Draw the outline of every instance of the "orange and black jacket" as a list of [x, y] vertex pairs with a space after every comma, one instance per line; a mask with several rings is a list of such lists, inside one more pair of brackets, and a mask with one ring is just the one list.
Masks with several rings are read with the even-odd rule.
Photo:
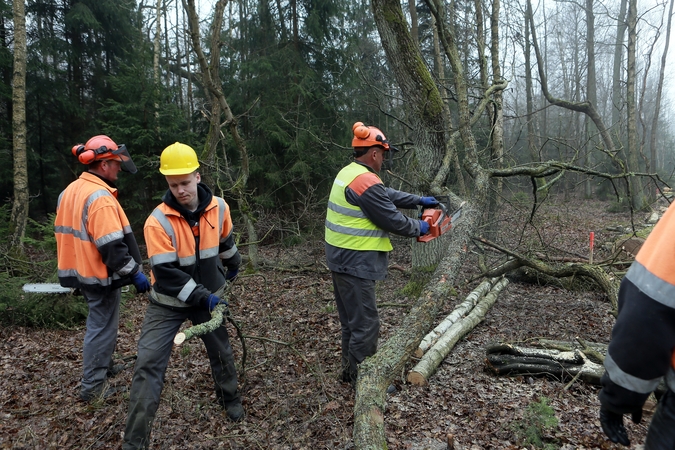
[[612, 337], [604, 363], [606, 372], [602, 379], [603, 388], [600, 393], [600, 401], [604, 407], [620, 414], [632, 412], [642, 407], [643, 403], [664, 377], [669, 390], [675, 391], [674, 353], [675, 347], [675, 207], [671, 206], [656, 225], [646, 240], [621, 283], [619, 294], [619, 313], [612, 333]]
[[55, 225], [55, 235], [57, 243], [58, 275], [59, 281], [62, 286], [98, 292], [102, 292], [133, 283], [129, 277], [140, 269], [142, 260], [139, 249], [127, 217], [117, 199], [117, 189], [110, 183], [90, 172], [85, 172], [59, 195]]
[[164, 194], [163, 201], [146, 220], [144, 232], [152, 273], [151, 280], [155, 291], [178, 299], [187, 305], [197, 306], [226, 282], [223, 264], [229, 269], [237, 269], [242, 261], [234, 241], [233, 228], [229, 207], [222, 198], [214, 196], [206, 185], [198, 184], [199, 207], [193, 212], [188, 211], [179, 204], [169, 190]]

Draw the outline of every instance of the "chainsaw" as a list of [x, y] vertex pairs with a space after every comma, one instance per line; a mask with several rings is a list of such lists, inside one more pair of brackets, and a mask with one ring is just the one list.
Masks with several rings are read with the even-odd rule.
[[57, 283], [30, 283], [23, 285], [23, 291], [27, 293], [54, 294], [67, 294], [73, 292], [73, 289], [64, 287]]
[[449, 231], [461, 215], [462, 208], [465, 202], [462, 202], [457, 210], [456, 210], [451, 214], [449, 214], [447, 208], [444, 204], [439, 202], [438, 207], [423, 209], [420, 219], [428, 223], [429, 225], [429, 232], [422, 236], [417, 237], [417, 242], [428, 242], [436, 238]]

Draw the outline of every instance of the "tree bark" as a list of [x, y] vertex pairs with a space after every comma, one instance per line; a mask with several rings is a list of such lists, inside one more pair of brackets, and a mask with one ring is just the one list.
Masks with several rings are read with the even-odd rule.
[[465, 300], [458, 306], [438, 325], [424, 337], [414, 355], [417, 358], [421, 358], [428, 349], [431, 348], [448, 329], [475, 307], [476, 303], [488, 293], [497, 279], [485, 280], [467, 296]]
[[26, 118], [26, 57], [27, 48], [26, 35], [25, 8], [23, 0], [13, 0], [14, 36], [14, 66], [12, 96], [12, 112], [14, 196], [9, 229], [10, 239], [10, 250], [13, 254], [20, 255], [24, 254], [23, 243], [27, 223], [29, 204], [29, 193], [26, 145], [27, 141]]
[[429, 349], [418, 363], [410, 372], [407, 379], [411, 383], [417, 385], [426, 385], [428, 381], [440, 364], [454, 347], [458, 341], [472, 330], [484, 319], [487, 312], [495, 303], [499, 294], [503, 289], [510, 282], [504, 278], [495, 284], [493, 288], [476, 305], [466, 317], [455, 323], [447, 330], [431, 349]]
[[673, 11], [675, 0], [671, 0], [670, 3], [668, 15], [666, 36], [663, 53], [661, 59], [660, 70], [655, 103], [655, 107], [650, 134], [649, 148], [652, 167], [652, 171], [657, 172], [659, 169], [657, 160], [656, 141], [662, 96], [666, 63], [669, 46], [671, 32]]
[[[220, 110], [225, 116], [224, 125], [228, 126], [230, 134], [239, 153], [241, 161], [241, 169], [236, 179], [233, 179], [231, 189], [237, 197], [241, 212], [247, 216], [248, 221], [254, 222], [250, 210], [247, 206], [247, 183], [249, 175], [249, 165], [248, 152], [245, 141], [239, 133], [237, 119], [233, 114], [223, 91], [218, 71], [220, 64], [220, 50], [221, 44], [220, 35], [222, 28], [226, 0], [218, 0], [215, 6], [211, 40], [211, 58], [209, 63], [202, 49], [200, 41], [199, 22], [195, 7], [195, 0], [181, 0], [188, 15], [188, 22], [191, 40], [201, 71], [203, 84], [210, 94], [213, 100], [218, 102]], [[252, 261], [257, 261], [257, 243], [257, 235], [249, 236], [252, 244], [248, 246]], [[207, 151], [215, 154], [216, 148], [211, 146]], [[220, 135], [220, 126], [217, 131]], [[225, 161], [228, 155], [224, 155]], [[215, 144], [211, 141], [210, 146]]]
[[[636, 51], [637, 29], [637, 0], [629, 0], [628, 17], [628, 38], [627, 61], [627, 96], [626, 100], [628, 119], [628, 127], [627, 164], [629, 171], [635, 172], [639, 171], [638, 153], [637, 117], [636, 96]], [[629, 195], [631, 196], [631, 204], [634, 209], [641, 210], [645, 203], [645, 199], [640, 178], [627, 178]]]
[[614, 131], [615, 140], [618, 145], [622, 140], [622, 134], [623, 128], [621, 125], [621, 114], [624, 102], [622, 96], [622, 71], [623, 53], [625, 33], [627, 28], [626, 15], [628, 0], [620, 0], [620, 10], [618, 18], [617, 16], [616, 36], [614, 52], [613, 65], [612, 106], [612, 119], [611, 126]]
[[592, 361], [583, 351], [576, 349], [566, 351], [554, 349], [528, 348], [510, 344], [497, 344], [487, 348], [485, 362], [489, 370], [498, 375], [550, 375], [558, 380], [574, 378], [578, 378], [588, 383], [598, 385], [604, 372], [604, 368], [601, 362]]

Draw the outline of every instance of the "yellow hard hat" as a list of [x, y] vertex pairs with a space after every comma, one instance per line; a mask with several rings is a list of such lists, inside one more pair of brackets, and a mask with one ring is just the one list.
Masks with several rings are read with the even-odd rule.
[[185, 144], [177, 142], [164, 149], [160, 157], [160, 172], [164, 175], [180, 175], [189, 174], [195, 171], [199, 166], [198, 158], [193, 148]]

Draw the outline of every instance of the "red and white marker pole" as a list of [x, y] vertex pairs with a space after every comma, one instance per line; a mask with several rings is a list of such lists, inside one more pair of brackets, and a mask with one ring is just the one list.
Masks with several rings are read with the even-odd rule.
[[589, 264], [593, 264], [593, 259], [594, 241], [594, 232], [590, 232], [590, 249]]

